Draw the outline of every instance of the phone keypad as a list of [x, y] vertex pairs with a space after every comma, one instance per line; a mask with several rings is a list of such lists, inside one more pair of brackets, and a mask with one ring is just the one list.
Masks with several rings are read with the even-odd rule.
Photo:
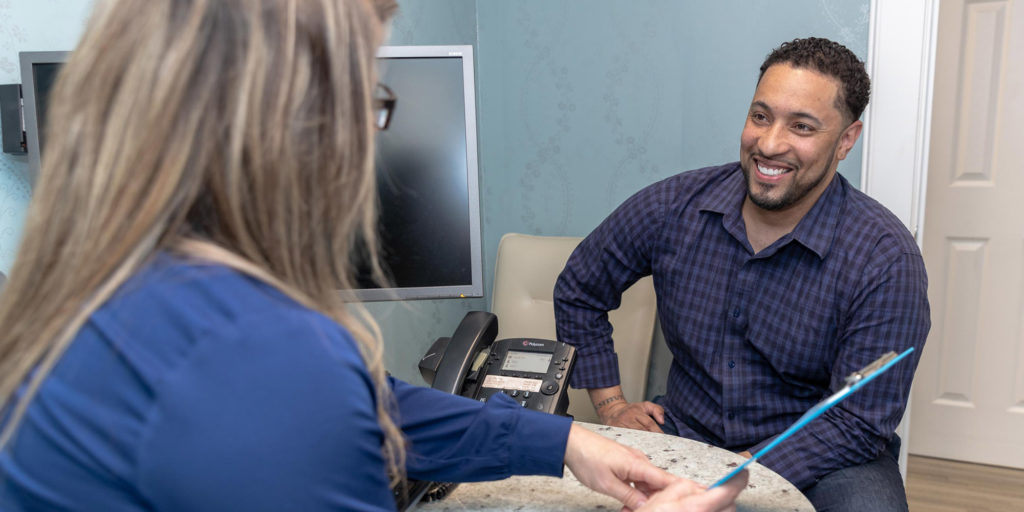
[[[522, 407], [564, 415], [567, 403], [563, 389], [567, 384], [566, 380], [571, 363], [572, 347], [563, 343], [546, 340], [532, 340], [516, 339], [513, 345], [502, 346], [502, 340], [492, 345], [490, 354], [480, 372], [480, 381], [484, 382], [487, 375], [531, 380], [538, 383], [536, 390], [526, 390], [521, 387], [517, 389], [490, 387], [480, 387], [477, 391], [477, 398], [484, 401], [494, 394], [501, 393], [511, 397]], [[551, 353], [551, 358], [545, 372], [540, 373], [518, 369], [514, 371], [499, 369], [510, 350], [531, 352], [521, 347], [526, 345], [526, 341], [547, 343], [555, 345], [531, 351]], [[491, 384], [509, 384], [496, 381]], [[540, 345], [529, 345], [534, 348]]]

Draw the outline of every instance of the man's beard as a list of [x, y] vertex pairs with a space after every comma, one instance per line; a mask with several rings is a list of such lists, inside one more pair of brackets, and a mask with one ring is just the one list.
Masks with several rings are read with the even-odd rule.
[[765, 210], [772, 211], [782, 210], [796, 203], [819, 185], [829, 174], [827, 170], [831, 167], [835, 157], [835, 150], [840, 142], [837, 140], [831, 152], [829, 159], [824, 166], [825, 171], [820, 174], [814, 181], [804, 186], [795, 182], [791, 188], [778, 198], [771, 198], [770, 194], [758, 195], [754, 193], [752, 173], [756, 172], [756, 164], [750, 159], [754, 169], [743, 168], [745, 176], [747, 195], [753, 204]]

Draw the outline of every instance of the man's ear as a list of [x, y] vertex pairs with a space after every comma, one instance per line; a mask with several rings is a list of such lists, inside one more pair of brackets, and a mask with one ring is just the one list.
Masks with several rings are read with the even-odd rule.
[[841, 134], [836, 156], [837, 160], [843, 160], [851, 149], [858, 139], [862, 131], [863, 125], [861, 121], [857, 120], [844, 129], [843, 133]]

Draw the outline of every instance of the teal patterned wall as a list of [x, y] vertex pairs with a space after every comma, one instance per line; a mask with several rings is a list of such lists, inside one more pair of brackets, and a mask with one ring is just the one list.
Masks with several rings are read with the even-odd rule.
[[[683, 170], [737, 159], [738, 138], [762, 58], [775, 46], [794, 37], [817, 35], [841, 41], [864, 59], [867, 53], [869, 0], [788, 0], [776, 2], [749, 0], [400, 0], [400, 11], [391, 28], [390, 44], [468, 44], [476, 46], [478, 114], [485, 293], [489, 297], [498, 240], [507, 231], [551, 235], [585, 235], [625, 198], [646, 185]], [[0, 83], [20, 82], [17, 51], [71, 49], [81, 32], [91, 1], [75, 0], [0, 0]], [[415, 364], [436, 337], [449, 335], [467, 310], [486, 309], [488, 299], [447, 300], [371, 303], [368, 307], [384, 331], [387, 366], [397, 377], [421, 383]], [[26, 158], [0, 154], [0, 270], [7, 271], [13, 259], [30, 194]], [[859, 183], [860, 151], [857, 147], [839, 170], [855, 183]]]
[[[25, 51], [66, 50], [76, 45], [93, 2], [84, 0], [0, 0], [0, 84], [21, 83], [18, 52]], [[0, 272], [8, 273], [14, 259], [31, 193], [31, 184], [28, 177], [27, 157], [0, 152]]]
[[[838, 40], [866, 59], [868, 27], [868, 0], [794, 0], [766, 2], [748, 0], [682, 1], [636, 1], [600, 0], [574, 1], [521, 0], [513, 2], [479, 2], [479, 73], [485, 248], [491, 260], [501, 234], [512, 231], [546, 235], [585, 235], [616, 206], [643, 186], [685, 170], [738, 160], [740, 134], [762, 60], [773, 47], [794, 37], [821, 36]], [[859, 183], [861, 149], [856, 148], [839, 169], [855, 183]]]
[[[484, 256], [486, 268], [485, 283], [491, 283], [498, 240], [507, 231], [544, 235], [586, 235], [621, 202], [644, 186], [681, 171], [738, 160], [740, 134], [762, 60], [777, 44], [797, 37], [820, 36], [839, 41], [866, 60], [870, 0], [710, 0], [698, 1], [550, 0], [482, 1], [478, 1], [478, 71]], [[648, 395], [662, 391], [671, 359], [663, 342], [655, 340]], [[858, 185], [862, 152], [858, 145], [840, 166], [840, 172]]]

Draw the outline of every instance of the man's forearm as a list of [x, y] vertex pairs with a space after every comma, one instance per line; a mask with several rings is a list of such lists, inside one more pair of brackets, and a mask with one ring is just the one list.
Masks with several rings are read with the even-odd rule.
[[620, 385], [601, 388], [594, 388], [588, 389], [590, 399], [598, 414], [601, 415], [602, 409], [606, 409], [617, 404], [625, 404], [626, 402]]
[[620, 385], [601, 388], [592, 388], [588, 390], [591, 400], [602, 423], [606, 425], [644, 430], [661, 433], [660, 425], [664, 422], [664, 412], [662, 407], [647, 401], [631, 403], [625, 399]]

